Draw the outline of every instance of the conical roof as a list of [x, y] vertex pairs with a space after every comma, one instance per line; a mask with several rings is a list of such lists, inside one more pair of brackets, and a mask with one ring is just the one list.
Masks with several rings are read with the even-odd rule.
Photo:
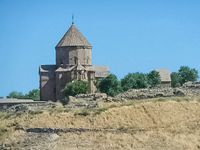
[[68, 30], [59, 42], [56, 47], [72, 46], [87, 46], [91, 47], [91, 45], [83, 35], [79, 31], [73, 23]]

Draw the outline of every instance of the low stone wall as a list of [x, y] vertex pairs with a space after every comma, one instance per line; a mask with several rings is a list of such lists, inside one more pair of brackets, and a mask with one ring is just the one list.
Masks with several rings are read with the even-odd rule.
[[90, 94], [79, 94], [74, 97], [77, 99], [83, 99], [87, 100], [92, 101], [100, 99], [107, 99], [108, 95], [107, 97], [107, 94], [103, 93], [92, 93]]
[[22, 112], [35, 111], [37, 111], [35, 110], [40, 111], [40, 109], [43, 109], [49, 107], [53, 107], [57, 104], [56, 103], [43, 101], [38, 101], [22, 100], [6, 100], [8, 101], [4, 100], [6, 101], [1, 101], [0, 104], [0, 111], [7, 112]]
[[183, 88], [196, 89], [200, 89], [200, 81], [195, 81], [197, 82], [187, 82], [182, 86]]
[[99, 101], [106, 101], [108, 98], [107, 94], [103, 93], [94, 93], [90, 94], [79, 94], [74, 97], [70, 96], [69, 95], [69, 100], [66, 106], [66, 107], [73, 108], [77, 108], [81, 107], [92, 108], [97, 107]]
[[155, 89], [131, 89], [127, 91], [116, 96], [115, 98], [120, 99], [122, 98], [131, 100], [134, 99], [144, 99], [148, 98], [163, 97], [169, 97], [174, 96], [174, 89], [172, 88], [159, 88]]
[[164, 88], [146, 89], [131, 89], [125, 92], [120, 94], [115, 97], [117, 99], [129, 99], [127, 100], [142, 99], [152, 98], [163, 97], [182, 96], [196, 96], [200, 95], [200, 85], [197, 85], [199, 86], [193, 84], [192, 86], [183, 86], [179, 88]]
[[134, 100], [145, 99], [152, 98], [163, 97], [182, 96], [196, 96], [200, 95], [200, 82], [186, 82], [182, 87], [176, 88], [167, 87], [163, 88], [157, 88], [149, 89], [151, 88], [141, 89], [131, 89], [118, 95], [114, 97], [110, 97], [108, 96], [104, 93], [83, 94], [78, 95], [70, 98], [70, 104], [74, 103], [80, 103], [82, 100], [82, 104], [87, 105], [89, 106], [92, 102], [94, 107], [95, 103], [96, 105], [96, 101], [115, 101]]

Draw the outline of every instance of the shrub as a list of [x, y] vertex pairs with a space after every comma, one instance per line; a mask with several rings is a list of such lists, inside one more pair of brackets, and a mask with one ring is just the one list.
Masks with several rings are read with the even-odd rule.
[[120, 83], [117, 78], [114, 74], [110, 74], [110, 75], [103, 79], [99, 82], [98, 88], [100, 92], [105, 93], [110, 96], [114, 96], [120, 93], [121, 89]]
[[151, 71], [151, 72], [147, 74], [148, 86], [151, 87], [155, 87], [161, 83], [161, 81], [159, 73], [156, 71], [155, 70]]
[[30, 91], [29, 92], [29, 93], [24, 96], [27, 97], [29, 99], [36, 100], [40, 100], [40, 90], [38, 89], [34, 89]]
[[63, 91], [66, 97], [70, 96], [74, 96], [78, 94], [86, 94], [88, 92], [89, 88], [88, 82], [79, 80], [75, 80], [67, 84], [64, 90]]
[[173, 87], [177, 87], [181, 86], [180, 81], [180, 77], [178, 73], [174, 72], [172, 72], [171, 75], [171, 86]]
[[134, 89], [146, 88], [147, 86], [147, 78], [145, 74], [141, 73], [137, 73], [139, 72], [135, 73], [130, 73], [124, 77], [121, 81], [121, 84], [123, 91], [127, 91], [127, 90], [135, 88]]
[[198, 78], [198, 71], [197, 70], [193, 68], [189, 68], [188, 66], [181, 66], [179, 70], [178, 69], [178, 73], [180, 77], [180, 84], [182, 85], [187, 82], [189, 81], [193, 81], [192, 82], [197, 80]]
[[28, 94], [25, 94], [25, 95], [21, 92], [14, 91], [10, 93], [7, 97], [8, 98], [24, 99], [41, 100], [40, 99], [40, 93], [39, 89], [34, 89], [30, 91], [29, 90]]
[[179, 70], [177, 71], [179, 72], [172, 72], [171, 75], [171, 79], [172, 87], [177, 87], [181, 86], [185, 83], [189, 81], [193, 81], [191, 82], [197, 81], [198, 77], [198, 72], [197, 70], [193, 68], [189, 68], [188, 66], [181, 66]]
[[24, 98], [24, 97], [23, 93], [15, 91], [11, 92], [7, 97], [8, 98], [13, 98], [20, 99]]

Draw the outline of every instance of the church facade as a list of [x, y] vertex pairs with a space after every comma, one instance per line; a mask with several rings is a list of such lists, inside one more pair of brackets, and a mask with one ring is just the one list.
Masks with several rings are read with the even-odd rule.
[[40, 99], [45, 101], [50, 100], [54, 101], [59, 100], [64, 98], [63, 90], [67, 83], [72, 82], [75, 80], [79, 80], [88, 81], [89, 87], [89, 92], [92, 93], [96, 92], [95, 81], [98, 78], [103, 78], [109, 75], [109, 68], [106, 66], [96, 66], [92, 65], [92, 46], [76, 27], [73, 23], [68, 30], [64, 35], [56, 46], [56, 65], [42, 65], [39, 67], [40, 83]]

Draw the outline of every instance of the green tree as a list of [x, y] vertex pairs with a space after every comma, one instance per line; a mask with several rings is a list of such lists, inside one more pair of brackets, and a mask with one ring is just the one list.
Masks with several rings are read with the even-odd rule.
[[98, 87], [99, 91], [107, 94], [110, 96], [114, 96], [121, 92], [121, 88], [120, 83], [117, 78], [114, 74], [110, 74], [110, 75], [100, 81]]
[[191, 82], [196, 81], [197, 81], [198, 77], [198, 71], [197, 70], [193, 68], [189, 68], [188, 66], [181, 66], [179, 70], [178, 69], [178, 73], [180, 77], [180, 84], [182, 85], [187, 82], [189, 81], [193, 81]]
[[179, 73], [175, 72], [172, 72], [171, 75], [171, 83], [172, 87], [177, 87], [181, 86], [180, 82], [180, 78]]
[[156, 71], [155, 70], [151, 71], [151, 72], [147, 74], [148, 86], [151, 87], [155, 87], [161, 83], [161, 81], [159, 73]]
[[7, 97], [8, 98], [24, 99], [26, 99], [40, 100], [40, 94], [39, 89], [34, 89], [28, 92], [29, 93], [24, 95], [22, 92], [20, 92], [14, 91], [10, 93]]
[[24, 98], [24, 97], [23, 93], [15, 91], [10, 92], [12, 93], [8, 93], [10, 94], [6, 97], [9, 98], [13, 98], [20, 99]]
[[139, 72], [135, 73], [130, 73], [124, 77], [121, 81], [121, 84], [123, 91], [126, 91], [130, 89], [135, 89], [146, 88], [147, 86], [147, 78], [145, 74], [141, 73], [137, 73]]
[[34, 89], [30, 91], [29, 90], [28, 94], [25, 95], [26, 98], [34, 100], [40, 100], [40, 90], [38, 89]]
[[64, 90], [64, 93], [66, 97], [69, 96], [74, 96], [78, 94], [86, 94], [88, 92], [89, 88], [88, 82], [79, 80], [74, 80], [74, 81], [67, 84]]

